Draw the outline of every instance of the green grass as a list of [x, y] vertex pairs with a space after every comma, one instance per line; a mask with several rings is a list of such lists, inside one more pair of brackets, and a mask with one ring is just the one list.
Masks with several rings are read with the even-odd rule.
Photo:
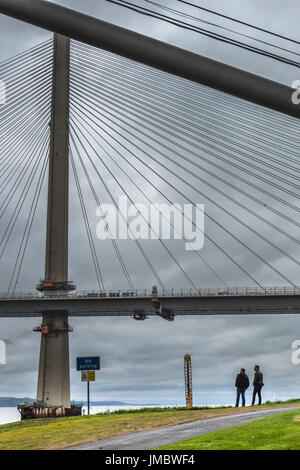
[[295, 410], [263, 418], [253, 422], [218, 431], [212, 432], [201, 436], [165, 446], [159, 448], [159, 450], [300, 450], [300, 410]]
[[[98, 413], [101, 414], [129, 414], [140, 413], [140, 412], [144, 413], [151, 412], [149, 413], [158, 412], [168, 412], [172, 411], [175, 412], [181, 411], [190, 412], [198, 410], [204, 411], [202, 410], [216, 410], [229, 409], [234, 408], [230, 405], [223, 406], [214, 407], [206, 406], [194, 406], [190, 408], [185, 407], [187, 406], [177, 407], [150, 407], [135, 409], [124, 409], [116, 410], [112, 412], [108, 411], [103, 413]], [[298, 401], [299, 403], [299, 398]]]
[[[170, 426], [198, 420], [246, 412], [244, 408], [221, 407], [217, 408], [201, 407], [195, 407], [188, 409], [184, 407], [177, 408], [171, 407], [164, 408], [148, 408], [136, 410], [121, 410], [111, 413], [104, 413], [88, 416], [53, 419], [38, 419], [21, 421], [0, 426], [0, 450], [25, 450], [58, 449], [135, 432]], [[279, 405], [262, 405], [261, 409], [277, 407]], [[256, 406], [246, 411], [257, 410]], [[285, 402], [289, 406], [292, 402]], [[296, 401], [300, 406], [300, 400]]]
[[121, 410], [111, 413], [107, 412], [86, 416], [52, 419], [43, 419], [25, 420], [0, 426], [0, 450], [27, 450], [56, 449], [130, 433], [189, 422], [221, 415], [231, 414], [236, 411], [230, 407], [216, 409], [207, 407], [179, 408], [148, 408], [137, 410]]

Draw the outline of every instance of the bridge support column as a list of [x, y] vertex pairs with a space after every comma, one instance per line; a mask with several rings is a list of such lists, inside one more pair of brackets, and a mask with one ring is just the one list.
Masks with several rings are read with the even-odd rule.
[[[53, 63], [52, 101], [49, 165], [48, 194], [47, 228], [45, 270], [45, 278], [37, 287], [46, 296], [52, 293], [70, 290], [72, 287], [68, 281], [68, 215], [69, 183], [69, 111], [70, 39], [55, 33], [54, 38]], [[56, 407], [70, 408], [69, 344], [68, 312], [64, 310], [60, 311], [55, 310], [44, 313], [42, 325], [37, 330], [42, 332], [41, 341], [40, 358], [37, 393], [37, 400]]]
[[48, 405], [59, 406], [66, 408], [70, 408], [70, 384], [69, 361], [69, 341], [68, 334], [69, 330], [68, 319], [68, 313], [56, 312], [52, 312], [43, 316], [43, 322], [41, 326], [41, 342], [38, 381], [37, 400]]

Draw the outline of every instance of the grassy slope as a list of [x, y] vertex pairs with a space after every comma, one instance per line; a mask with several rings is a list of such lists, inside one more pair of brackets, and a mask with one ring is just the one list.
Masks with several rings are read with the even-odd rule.
[[[212, 417], [244, 412], [244, 408], [228, 408], [211, 409], [207, 408], [203, 409], [198, 408], [190, 409], [174, 409], [170, 408], [160, 409], [131, 410], [114, 413], [107, 413], [89, 416], [54, 419], [26, 420], [19, 422], [0, 426], [0, 450], [31, 449], [57, 449], [81, 443], [85, 443], [97, 440], [134, 432], [173, 425]], [[260, 409], [282, 406], [282, 404], [262, 406]], [[245, 410], [247, 411], [256, 410], [257, 407]]]
[[171, 450], [300, 450], [300, 410], [296, 410], [282, 413], [264, 418], [250, 423], [222, 430], [209, 433], [198, 437], [162, 447], [158, 449]]

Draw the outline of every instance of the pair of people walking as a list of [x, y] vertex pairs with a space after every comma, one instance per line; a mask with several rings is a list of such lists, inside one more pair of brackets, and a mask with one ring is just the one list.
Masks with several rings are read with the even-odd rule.
[[[242, 406], [245, 406], [245, 393], [249, 386], [249, 379], [244, 368], [242, 368], [236, 378], [235, 385], [237, 389], [236, 406], [237, 408], [239, 406], [240, 396], [242, 399]], [[258, 404], [261, 405], [261, 390], [263, 385], [263, 375], [258, 365], [255, 365], [254, 370], [255, 374], [254, 375], [253, 386], [252, 405], [254, 405], [257, 394], [258, 396]]]

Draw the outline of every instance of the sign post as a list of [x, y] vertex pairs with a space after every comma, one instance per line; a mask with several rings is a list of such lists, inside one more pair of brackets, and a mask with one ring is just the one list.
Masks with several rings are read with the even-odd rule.
[[100, 356], [94, 356], [92, 357], [77, 357], [76, 360], [77, 370], [81, 372], [81, 381], [87, 382], [87, 402], [88, 416], [90, 413], [90, 382], [95, 381], [95, 370], [100, 370]]
[[88, 416], [90, 413], [90, 382], [95, 381], [95, 371], [82, 371], [81, 374], [81, 380], [87, 382], [87, 400]]
[[88, 415], [90, 415], [90, 383], [91, 382], [87, 381], [87, 405]]

